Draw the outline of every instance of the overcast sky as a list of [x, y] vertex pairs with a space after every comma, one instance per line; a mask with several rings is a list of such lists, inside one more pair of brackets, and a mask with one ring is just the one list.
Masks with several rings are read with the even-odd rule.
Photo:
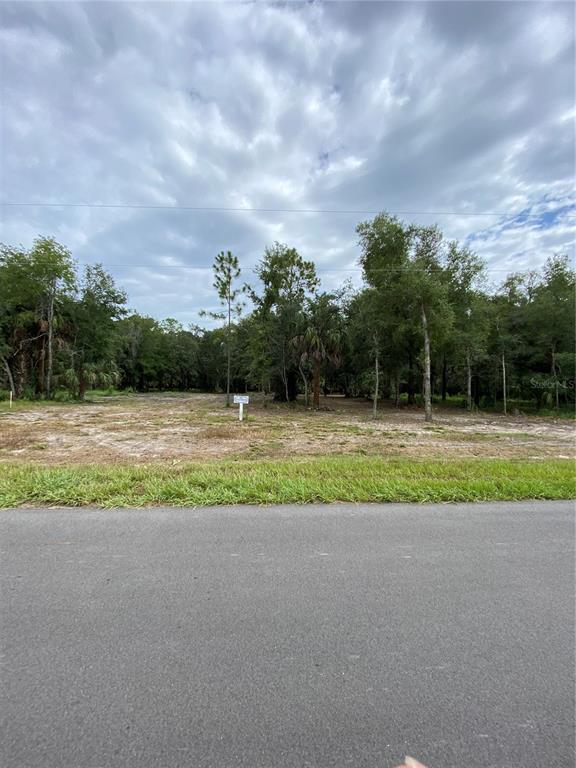
[[[553, 252], [573, 253], [574, 207], [574, 5], [554, 2], [296, 3], [1, 3], [1, 98], [0, 199], [4, 202], [256, 208], [410, 212], [401, 217], [423, 223], [437, 222], [448, 236], [465, 240], [488, 261], [492, 280], [503, 280], [507, 271], [538, 266]], [[129, 294], [129, 305], [144, 314], [202, 324], [197, 311], [216, 306], [209, 266], [219, 249], [232, 249], [246, 269], [257, 263], [267, 245], [278, 239], [316, 262], [325, 288], [333, 288], [349, 276], [358, 284], [356, 224], [369, 214], [339, 213], [229, 212], [124, 208], [1, 207], [0, 241], [28, 246], [36, 235], [52, 235], [69, 247], [80, 263], [103, 262]], [[508, 217], [475, 214], [509, 212]]]

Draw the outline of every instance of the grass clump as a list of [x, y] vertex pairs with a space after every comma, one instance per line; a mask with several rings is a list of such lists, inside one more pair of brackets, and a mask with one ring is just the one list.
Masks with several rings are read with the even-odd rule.
[[123, 466], [119, 465], [41, 467], [30, 465], [4, 465], [0, 474], [0, 508], [22, 505], [74, 506], [89, 505], [105, 507], [161, 505], [172, 506], [325, 502], [447, 502], [532, 499], [568, 499], [576, 497], [576, 481], [573, 461], [560, 459], [544, 461], [476, 459], [454, 461], [425, 461], [367, 456], [336, 456], [269, 460], [248, 459], [171, 465], [159, 464]]

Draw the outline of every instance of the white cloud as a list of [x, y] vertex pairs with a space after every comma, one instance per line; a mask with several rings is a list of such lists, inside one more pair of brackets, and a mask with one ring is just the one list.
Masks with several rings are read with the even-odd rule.
[[[192, 3], [38, 4], [4, 2], [2, 18], [2, 140], [0, 197], [4, 200], [241, 207], [447, 211], [451, 214], [409, 217], [427, 223], [437, 220], [449, 237], [468, 238], [497, 272], [541, 263], [551, 252], [570, 250], [573, 236], [568, 214], [539, 218], [563, 206], [574, 187], [574, 8], [567, 3], [426, 3], [200, 4]], [[129, 265], [110, 268], [140, 311], [198, 322], [198, 310], [214, 300], [208, 268], [218, 250], [232, 249], [246, 266], [254, 265], [270, 242], [284, 240], [318, 263], [325, 287], [332, 288], [357, 272], [344, 272], [358, 260], [355, 226], [365, 215], [88, 209], [2, 208], [0, 240], [28, 244], [36, 234], [52, 234], [69, 246], [80, 260]], [[527, 211], [535, 216], [522, 222], [472, 216], [477, 211]], [[187, 264], [206, 271], [174, 269]]]

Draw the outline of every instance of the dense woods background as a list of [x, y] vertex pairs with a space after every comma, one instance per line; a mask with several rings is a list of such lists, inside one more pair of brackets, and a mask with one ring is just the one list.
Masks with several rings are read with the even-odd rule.
[[495, 292], [487, 288], [484, 264], [469, 249], [444, 238], [437, 227], [414, 227], [384, 213], [357, 226], [365, 287], [357, 292], [346, 286], [334, 293], [322, 292], [314, 264], [279, 242], [267, 248], [255, 271], [257, 280], [247, 285], [237, 258], [229, 252], [218, 254], [214, 264], [214, 284], [223, 312], [209, 313], [223, 325], [217, 329], [185, 328], [173, 318], [161, 321], [126, 310], [127, 297], [101, 265], [86, 266], [80, 272], [68, 250], [50, 238], [38, 238], [30, 250], [3, 245], [0, 252], [0, 396], [6, 398], [10, 389], [16, 398], [83, 398], [89, 388], [118, 388], [138, 391], [198, 389], [223, 392], [257, 390], [272, 394], [279, 400], [292, 401], [300, 394], [305, 402], [319, 408], [321, 392], [370, 397], [376, 413], [380, 397], [397, 405], [421, 405], [430, 419], [433, 401], [456, 401], [469, 408], [572, 409], [574, 398], [575, 332], [575, 274], [562, 254], [549, 259], [542, 270], [510, 274]]

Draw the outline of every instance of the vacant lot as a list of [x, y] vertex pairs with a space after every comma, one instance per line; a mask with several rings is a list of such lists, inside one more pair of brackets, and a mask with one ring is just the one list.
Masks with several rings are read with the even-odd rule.
[[424, 424], [422, 409], [384, 409], [376, 421], [372, 419], [370, 402], [336, 397], [325, 398], [320, 412], [306, 409], [301, 405], [290, 406], [266, 402], [256, 395], [248, 410], [248, 420], [239, 424], [236, 407], [225, 409], [222, 396], [201, 394], [96, 397], [84, 404], [17, 404], [10, 412], [4, 403], [0, 411], [0, 463], [41, 465], [171, 463], [224, 458], [276, 458], [343, 454], [428, 459], [451, 459], [472, 457], [525, 459], [570, 458], [575, 455], [575, 423], [567, 420], [490, 414], [472, 415], [453, 409], [436, 409], [434, 424]]
[[437, 410], [434, 424], [425, 424], [421, 409], [384, 409], [377, 420], [372, 419], [370, 403], [337, 397], [324, 399], [319, 413], [297, 405], [280, 405], [255, 397], [248, 410], [248, 420], [239, 424], [236, 408], [225, 409], [222, 396], [198, 394], [96, 397], [84, 404], [18, 403], [12, 411], [0, 403], [0, 507], [28, 504], [124, 506], [343, 501], [449, 501], [545, 498], [573, 498], [576, 494], [574, 471], [574, 425], [573, 421], [488, 414], [471, 415], [456, 409]]

